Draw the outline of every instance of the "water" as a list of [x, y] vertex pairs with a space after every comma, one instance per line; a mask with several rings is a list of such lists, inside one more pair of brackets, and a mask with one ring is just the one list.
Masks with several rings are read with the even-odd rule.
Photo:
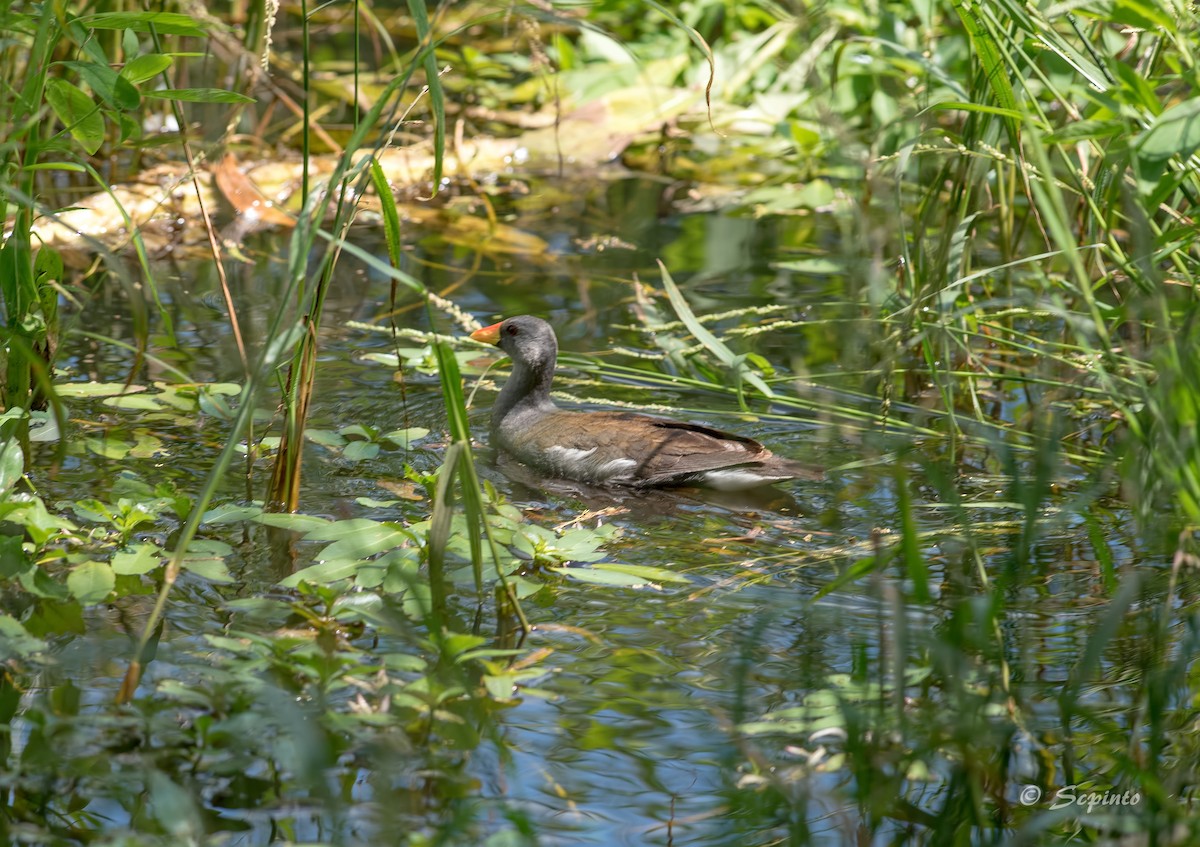
[[[933, 674], [904, 690], [907, 701], [853, 740], [920, 805], [936, 809], [962, 777], [964, 763], [930, 717], [951, 709], [964, 733], [994, 731], [996, 756], [1023, 744], [1008, 733], [997, 663], [1003, 662], [1035, 735], [1058, 727], [1055, 696], [1070, 679], [1111, 599], [1100, 578], [1104, 557], [1122, 572], [1146, 571], [1142, 598], [1147, 616], [1164, 600], [1168, 562], [1145, 560], [1123, 504], [1077, 516], [1069, 504], [1088, 484], [1084, 472], [1067, 463], [1058, 499], [1041, 505], [1047, 524], [1009, 588], [1004, 630], [989, 630], [984, 610], [972, 610], [980, 572], [1007, 580], [1026, 512], [1010, 501], [996, 463], [1007, 448], [1002, 432], [969, 440], [947, 456], [946, 425], [919, 373], [896, 390], [888, 427], [878, 427], [878, 329], [861, 315], [849, 277], [788, 274], [776, 264], [807, 244], [839, 266], [865, 265], [829, 220], [757, 220], [735, 213], [659, 215], [657, 182], [626, 177], [558, 196], [552, 209], [528, 201], [510, 223], [536, 233], [551, 247], [545, 258], [479, 255], [426, 233], [412, 239], [408, 271], [483, 321], [526, 312], [553, 320], [565, 355], [558, 388], [592, 402], [651, 402], [764, 441], [776, 452], [828, 468], [826, 480], [790, 484], [769, 497], [738, 503], [674, 493], [652, 498], [584, 498], [485, 466], [484, 476], [540, 526], [602, 520], [621, 529], [608, 551], [612, 561], [671, 568], [689, 582], [636, 589], [603, 587], [530, 572], [549, 586], [524, 602], [533, 629], [522, 650], [543, 651], [507, 706], [459, 713], [460, 730], [414, 725], [376, 732], [352, 707], [362, 690], [333, 685], [322, 702], [298, 695], [316, 675], [337, 676], [338, 662], [419, 653], [420, 628], [376, 632], [312, 624], [325, 635], [311, 640], [300, 617], [269, 609], [259, 617], [230, 610], [230, 602], [289, 597], [274, 582], [308, 563], [321, 544], [276, 539], [261, 527], [212, 526], [202, 534], [234, 544], [228, 585], [185, 574], [169, 597], [166, 628], [133, 711], [109, 707], [153, 598], [147, 585], [54, 634], [54, 669], [26, 695], [57, 691], [68, 678], [87, 696], [63, 718], [64, 760], [97, 762], [105, 795], [84, 801], [103, 829], [171, 832], [172, 815], [242, 844], [274, 839], [391, 843], [441, 829], [454, 844], [531, 826], [544, 844], [770, 844], [798, 837], [835, 845], [855, 835], [860, 812], [848, 798], [857, 778], [840, 757], [846, 744], [827, 740], [828, 766], [801, 773], [801, 762], [820, 747], [803, 731], [748, 737], [735, 728], [802, 705], [843, 677], [875, 682], [900, 643]], [[427, 473], [440, 465], [446, 426], [436, 377], [408, 369], [402, 390], [390, 369], [366, 357], [394, 349], [389, 335], [347, 326], [351, 321], [386, 323], [388, 283], [349, 260], [341, 263], [326, 306], [311, 428], [422, 426], [434, 433], [413, 449], [354, 464], [315, 445], [307, 446], [302, 511], [318, 516], [424, 520], [430, 507], [423, 498], [373, 510], [358, 498], [386, 499], [408, 464]], [[654, 352], [653, 338], [635, 328], [647, 308], [672, 317], [657, 285], [656, 257], [662, 257], [699, 315], [778, 303], [795, 326], [751, 338], [752, 348], [775, 366], [804, 378], [769, 414], [745, 416], [728, 393], [655, 385], [658, 365], [618, 351]], [[226, 436], [219, 416], [129, 412], [84, 399], [71, 402], [70, 444], [99, 433], [131, 442], [148, 433], [165, 446], [153, 457], [108, 459], [88, 449], [56, 458], [47, 444], [30, 475], [48, 504], [121, 495], [125, 475], [195, 493]], [[212, 275], [197, 267], [161, 267], [157, 280], [180, 347], [151, 349], [198, 382], [239, 381], [242, 370]], [[931, 580], [929, 605], [895, 605], [898, 591], [912, 591], [900, 565], [829, 588], [845, 571], [900, 533], [896, 467], [904, 468]], [[235, 306], [252, 349], [283, 302], [281, 235], [249, 244], [265, 259], [229, 267]], [[128, 350], [73, 335], [59, 357], [71, 379], [124, 383], [134, 358]], [[605, 361], [642, 368], [646, 376], [599, 382], [572, 364], [575, 353], [605, 353]], [[206, 657], [237, 648], [212, 638], [243, 638], [250, 631], [271, 645], [214, 675]], [[127, 341], [137, 335], [121, 295], [106, 291], [104, 334]], [[1120, 734], [1132, 704], [1111, 686], [1087, 696]], [[179, 797], [149, 781], [150, 810], [120, 778], [153, 770], [186, 785]], [[461, 632], [495, 614], [462, 598], [451, 613]], [[134, 534], [168, 544], [180, 519], [169, 515]], [[429, 330], [426, 312], [401, 296], [398, 325]], [[472, 413], [476, 435], [484, 440], [491, 393], [480, 390]], [[236, 464], [218, 496], [240, 501], [247, 487]], [[1000, 390], [1001, 421], [1024, 413], [1019, 393]], [[733, 315], [710, 327], [731, 341], [751, 320]], [[163, 682], [197, 686], [205, 697], [151, 694]], [[919, 758], [938, 762], [941, 771], [920, 777], [903, 769]], [[250, 489], [261, 497], [270, 462], [258, 459]], [[133, 377], [139, 385], [164, 376], [152, 361]], [[26, 723], [15, 740], [17, 751], [42, 737]], [[1116, 677], [1131, 672], [1113, 654], [1100, 661]], [[594, 249], [595, 235], [637, 247]], [[314, 725], [332, 713], [338, 730], [323, 735]], [[1089, 535], [1087, 520], [1106, 520], [1102, 535]], [[947, 632], [962, 652], [942, 656]], [[1016, 454], [1013, 467], [1029, 471], [1029, 454]], [[448, 318], [435, 313], [437, 331], [452, 331]], [[906, 830], [897, 818], [878, 837]], [[945, 503], [948, 486], [967, 504]], [[944, 479], [947, 459], [963, 477]]]

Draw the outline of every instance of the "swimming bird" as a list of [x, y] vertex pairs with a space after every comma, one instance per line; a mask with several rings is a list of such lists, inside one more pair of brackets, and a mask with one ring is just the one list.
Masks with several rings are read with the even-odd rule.
[[777, 456], [756, 440], [701, 425], [625, 411], [572, 411], [559, 408], [549, 396], [557, 360], [558, 344], [553, 328], [541, 318], [526, 315], [512, 317], [473, 332], [470, 338], [497, 346], [511, 357], [513, 370], [494, 404], [491, 417], [492, 446], [501, 448], [526, 465], [547, 476], [602, 486], [649, 488], [699, 486], [728, 491], [738, 491], [799, 478], [815, 479], [821, 474], [801, 463]]

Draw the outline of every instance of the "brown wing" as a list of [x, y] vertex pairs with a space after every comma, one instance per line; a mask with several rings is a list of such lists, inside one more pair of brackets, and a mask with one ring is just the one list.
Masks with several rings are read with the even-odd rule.
[[622, 476], [638, 485], [662, 485], [702, 472], [762, 462], [772, 457], [768, 450], [755, 440], [708, 427], [632, 413], [614, 412], [557, 412], [532, 425], [521, 440], [539, 456], [546, 456], [556, 447], [589, 455], [581, 459], [577, 476], [602, 480], [614, 468], [622, 468]]

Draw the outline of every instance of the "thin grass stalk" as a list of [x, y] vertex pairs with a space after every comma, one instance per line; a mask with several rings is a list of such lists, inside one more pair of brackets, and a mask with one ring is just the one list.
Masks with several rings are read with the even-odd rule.
[[[341, 237], [330, 238], [330, 252], [326, 253], [318, 283], [310, 296], [301, 288], [299, 302], [309, 304], [303, 307], [311, 334], [298, 350], [287, 375], [284, 391], [285, 426], [273, 469], [268, 498], [272, 505], [292, 512], [298, 508], [302, 461], [303, 440], [311, 394], [316, 374], [316, 348], [324, 299], [332, 273], [336, 252], [341, 250], [345, 242]], [[292, 237], [289, 273], [302, 278], [306, 275], [308, 250], [319, 233], [319, 223], [333, 195], [338, 199], [334, 229], [339, 230], [348, 225], [350, 213], [345, 204], [349, 184], [347, 174], [368, 130], [376, 125], [392, 93], [404, 86], [418, 64], [415, 60], [404, 76], [393, 79], [380, 95], [376, 104], [353, 133], [328, 183], [331, 188], [314, 208], [310, 208], [311, 197], [308, 193], [308, 138], [306, 122], [302, 187], [305, 211]], [[444, 98], [439, 84], [429, 88], [435, 114], [444, 115]], [[369, 161], [365, 160], [354, 167], [364, 181], [370, 178]], [[435, 150], [435, 171], [440, 177], [443, 150], [439, 146]], [[432, 39], [421, 47], [426, 59], [432, 55], [433, 44]], [[424, 286], [408, 277], [409, 282], [424, 292]], [[305, 49], [305, 68], [307, 73], [309, 51]], [[304, 33], [307, 46], [307, 17]], [[306, 119], [309, 105], [306, 97]]]

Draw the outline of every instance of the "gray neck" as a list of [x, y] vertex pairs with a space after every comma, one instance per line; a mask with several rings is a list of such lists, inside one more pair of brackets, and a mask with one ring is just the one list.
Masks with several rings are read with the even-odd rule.
[[493, 429], [498, 428], [500, 421], [513, 411], [542, 410], [554, 409], [555, 405], [549, 395], [554, 373], [553, 365], [536, 373], [523, 362], [514, 362], [514, 369], [501, 391], [493, 407], [491, 423]]

